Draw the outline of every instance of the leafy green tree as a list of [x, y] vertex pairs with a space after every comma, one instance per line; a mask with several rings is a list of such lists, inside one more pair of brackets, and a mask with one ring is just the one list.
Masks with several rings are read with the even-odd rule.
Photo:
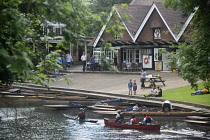
[[210, 34], [210, 1], [208, 0], [166, 0], [165, 5], [183, 11], [184, 15], [189, 15], [189, 13], [196, 12], [196, 13], [190, 26], [188, 29], [191, 29], [192, 33], [184, 35], [186, 39], [186, 43], [180, 43], [179, 48], [179, 53], [178, 51], [179, 57], [180, 66], [181, 70], [180, 75], [183, 79], [188, 81], [192, 86], [192, 87], [197, 88], [197, 84], [196, 83], [200, 80], [206, 82], [204, 86], [206, 86], [210, 87], [210, 38], [209, 40]]
[[[32, 80], [37, 83], [45, 84], [45, 80], [49, 81], [48, 77], [44, 75], [47, 69], [48, 70], [46, 66], [47, 62], [55, 63], [55, 60], [49, 61], [49, 56], [47, 56], [47, 49], [46, 51], [47, 44], [41, 40], [41, 36], [44, 36], [41, 25], [49, 26], [49, 22], [54, 23], [62, 23], [66, 25], [63, 30], [64, 30], [65, 40], [72, 43], [76, 42], [77, 38], [85, 35], [89, 20], [92, 19], [90, 12], [81, 0], [52, 0], [48, 1], [44, 0], [35, 0], [31, 1], [27, 0], [2, 0], [0, 7], [0, 84], [11, 85], [15, 81], [19, 81]], [[55, 68], [54, 65], [50, 65], [51, 69]], [[44, 68], [45, 70], [41, 69]]]

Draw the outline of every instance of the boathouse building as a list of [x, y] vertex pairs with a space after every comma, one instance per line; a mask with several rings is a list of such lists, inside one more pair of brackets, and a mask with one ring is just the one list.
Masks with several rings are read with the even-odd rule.
[[[178, 10], [174, 10], [171, 8], [167, 8], [162, 4], [163, 0], [133, 0], [126, 8], [121, 5], [115, 5], [108, 18], [106, 24], [102, 28], [99, 34], [94, 40], [91, 45], [93, 48], [93, 54], [95, 58], [96, 63], [101, 63], [101, 57], [103, 42], [102, 40], [109, 42], [117, 53], [115, 55], [114, 51], [109, 51], [107, 58], [112, 60], [117, 54], [118, 67], [123, 70], [132, 69], [134, 62], [138, 67], [139, 69], [164, 70], [169, 70], [172, 68], [167, 65], [166, 55], [161, 50], [171, 51], [171, 46], [177, 46], [179, 42], [185, 41], [184, 33], [188, 32], [189, 28], [189, 24], [195, 14], [193, 13], [186, 17], [183, 17], [183, 13]], [[119, 30], [120, 34], [110, 35], [112, 34], [106, 31], [109, 26], [113, 23], [112, 21], [117, 19], [120, 20], [122, 25], [124, 29]], [[124, 15], [127, 15], [127, 19], [126, 19]]]

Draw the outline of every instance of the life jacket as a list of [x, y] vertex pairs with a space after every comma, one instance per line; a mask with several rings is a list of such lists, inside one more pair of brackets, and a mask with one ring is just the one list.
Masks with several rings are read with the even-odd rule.
[[145, 123], [151, 123], [151, 117], [150, 116], [146, 116], [146, 120]]
[[81, 119], [85, 119], [86, 118], [85, 111], [80, 111], [78, 116], [79, 116], [80, 121]]
[[135, 118], [131, 118], [133, 119], [132, 124], [137, 124], [137, 119]]
[[122, 115], [120, 112], [119, 116], [120, 114], [120, 118], [118, 118], [124, 120], [124, 118], [123, 113]]

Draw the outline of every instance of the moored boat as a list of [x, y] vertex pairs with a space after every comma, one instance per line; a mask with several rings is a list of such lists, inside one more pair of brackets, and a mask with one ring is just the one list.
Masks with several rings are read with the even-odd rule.
[[131, 125], [125, 124], [115, 123], [114, 120], [111, 120], [107, 118], [104, 118], [104, 123], [106, 126], [110, 126], [126, 129], [130, 129], [145, 130], [160, 130], [160, 125], [141, 125], [139, 124], [135, 125]]
[[92, 105], [98, 103], [116, 103], [121, 102], [121, 99], [114, 99], [112, 100], [97, 101], [93, 102], [95, 101], [69, 101], [69, 104], [85, 104]]

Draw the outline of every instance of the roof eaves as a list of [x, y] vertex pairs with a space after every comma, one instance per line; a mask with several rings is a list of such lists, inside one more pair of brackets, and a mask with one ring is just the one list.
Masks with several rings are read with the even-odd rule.
[[195, 14], [198, 8], [199, 7], [195, 8], [195, 12], [190, 14], [190, 15], [185, 23], [183, 27], [177, 36], [177, 42], [178, 42], [185, 30], [191, 21]]
[[178, 41], [178, 39], [177, 39], [172, 31], [163, 17], [159, 10], [155, 4], [156, 3], [153, 4], [158, 13], [163, 21], [167, 28], [171, 34], [173, 36], [174, 40]]
[[142, 30], [149, 18], [155, 8], [155, 5], [154, 2], [147, 14], [142, 23], [137, 31], [136, 35], [134, 37], [134, 42], [135, 42]]
[[107, 24], [111, 18], [115, 10], [113, 8], [112, 11], [110, 13], [109, 18], [108, 16], [105, 26], [104, 24], [96, 39], [94, 43], [93, 42], [93, 47], [95, 47], [96, 46], [104, 31], [107, 26]]
[[132, 35], [127, 27], [125, 23], [122, 19], [122, 17], [121, 17], [119, 12], [116, 10], [116, 12], [120, 18], [123, 22], [122, 22], [124, 26], [126, 29], [126, 30], [130, 36], [133, 41], [134, 41], [134, 39]]

